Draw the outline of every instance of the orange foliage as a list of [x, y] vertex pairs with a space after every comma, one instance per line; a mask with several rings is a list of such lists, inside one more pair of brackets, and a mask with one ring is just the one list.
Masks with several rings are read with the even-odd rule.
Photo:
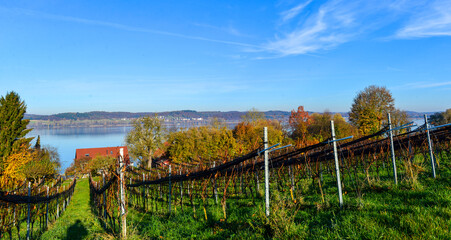
[[299, 106], [297, 110], [298, 111], [292, 110], [289, 119], [289, 124], [291, 125], [301, 123], [310, 123], [311, 119], [308, 112], [304, 111], [304, 107], [303, 106]]
[[291, 130], [291, 137], [297, 142], [302, 141], [297, 145], [301, 145], [306, 144], [307, 130], [308, 125], [311, 123], [311, 118], [308, 113], [309, 112], [304, 111], [304, 107], [303, 106], [299, 106], [297, 110], [298, 111], [292, 110], [289, 119], [289, 123]]

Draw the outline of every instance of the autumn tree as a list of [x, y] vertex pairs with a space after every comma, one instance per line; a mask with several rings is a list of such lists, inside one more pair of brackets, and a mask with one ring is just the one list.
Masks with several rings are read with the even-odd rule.
[[88, 167], [87, 167], [90, 163], [92, 159], [91, 157], [87, 156], [88, 157], [83, 157], [76, 159], [74, 159], [70, 166], [65, 170], [65, 175], [69, 175], [86, 174], [90, 172]]
[[57, 148], [47, 145], [43, 147], [38, 149], [31, 149], [28, 151], [33, 151], [34, 153], [32, 161], [28, 162], [23, 168], [23, 173], [27, 179], [31, 179], [36, 183], [38, 179], [47, 178], [51, 178], [55, 176], [58, 172], [61, 166], [59, 154]]
[[242, 154], [249, 152], [256, 149], [262, 145], [263, 141], [263, 132], [264, 127], [267, 127], [269, 145], [273, 145], [277, 143], [281, 143], [285, 140], [284, 136], [284, 132], [282, 130], [282, 126], [279, 121], [275, 120], [266, 120], [262, 119], [257, 121], [251, 122], [241, 122], [234, 127], [233, 131], [233, 135], [236, 140], [238, 152]]
[[307, 127], [306, 131], [308, 134], [319, 142], [321, 142], [327, 139], [331, 136], [330, 122], [332, 119], [332, 114], [327, 111], [322, 114], [318, 113], [313, 113], [310, 117], [310, 123]]
[[444, 113], [443, 111], [444, 119], [445, 119], [444, 124], [449, 123], [451, 123], [451, 108], [449, 109], [447, 109]]
[[437, 112], [430, 116], [429, 117], [429, 122], [432, 124], [437, 126], [440, 125], [446, 124], [451, 122], [451, 109], [448, 109], [444, 112]]
[[168, 139], [169, 145], [168, 150], [169, 156], [174, 162], [181, 163], [195, 163], [225, 159], [232, 157], [236, 154], [236, 141], [233, 136], [232, 131], [221, 125], [214, 122], [209, 126], [195, 127], [181, 130], [181, 131], [170, 133]]
[[28, 133], [32, 130], [27, 128], [29, 121], [28, 119], [24, 119], [24, 115], [26, 111], [26, 107], [25, 102], [21, 100], [19, 95], [14, 92], [9, 92], [4, 98], [3, 95], [0, 99], [0, 174], [4, 171], [5, 167], [4, 164], [8, 156], [19, 151], [24, 146], [28, 146], [32, 138], [26, 138], [27, 133]]
[[117, 159], [111, 155], [107, 156], [97, 155], [99, 156], [96, 156], [87, 163], [86, 168], [86, 172], [89, 172], [94, 175], [98, 173], [99, 172], [106, 171], [113, 168], [115, 165], [117, 161]]
[[139, 160], [143, 166], [147, 165], [148, 170], [152, 168], [152, 160], [154, 152], [158, 149], [163, 147], [163, 144], [166, 138], [166, 131], [160, 119], [155, 116], [154, 117], [146, 116], [141, 118], [135, 119], [132, 123], [132, 130], [126, 135], [125, 140], [129, 153], [131, 157]]
[[[341, 114], [337, 113], [333, 115], [334, 125], [335, 134], [337, 138], [342, 138], [350, 136], [356, 136], [358, 133], [358, 129], [354, 126], [349, 123], [343, 118]], [[329, 128], [330, 130], [330, 125]]]
[[308, 144], [310, 141], [307, 128], [311, 122], [311, 117], [310, 117], [308, 112], [304, 110], [304, 106], [299, 106], [297, 110], [292, 110], [290, 115], [288, 125], [289, 123], [289, 135], [296, 143], [299, 146]]
[[[398, 109], [394, 109], [390, 114], [391, 118], [391, 122], [393, 126], [400, 126], [404, 124], [408, 123], [408, 116], [406, 112]], [[394, 134], [397, 134], [402, 133], [407, 131], [407, 129], [401, 129], [403, 130], [398, 130], [394, 131]], [[388, 124], [388, 120], [384, 123]]]
[[238, 148], [240, 153], [252, 151], [254, 149], [258, 148], [262, 141], [262, 133], [259, 133], [255, 126], [253, 124], [244, 121], [239, 123], [234, 127], [233, 132], [235, 138], [238, 144]]
[[330, 112], [326, 111], [323, 113], [314, 113], [310, 116], [311, 118], [310, 123], [307, 127], [307, 131], [309, 136], [316, 140], [316, 142], [321, 142], [326, 140], [331, 137], [330, 121], [333, 120], [334, 124], [335, 134], [337, 138], [347, 137], [348, 136], [355, 135], [357, 131], [355, 127], [348, 123], [346, 121], [341, 115], [342, 114], [337, 113], [333, 115]]
[[349, 116], [349, 119], [352, 124], [358, 128], [361, 134], [366, 135], [376, 132], [381, 128], [382, 124], [387, 118], [387, 113], [395, 111], [394, 102], [392, 95], [389, 90], [385, 87], [380, 87], [373, 85], [367, 87], [357, 95], [354, 99]]
[[26, 176], [24, 172], [24, 167], [35, 158], [35, 154], [33, 151], [29, 151], [27, 145], [21, 145], [18, 150], [10, 154], [6, 157], [4, 157], [3, 167], [3, 171], [0, 177], [0, 188], [13, 187], [17, 185], [17, 184], [26, 180]]

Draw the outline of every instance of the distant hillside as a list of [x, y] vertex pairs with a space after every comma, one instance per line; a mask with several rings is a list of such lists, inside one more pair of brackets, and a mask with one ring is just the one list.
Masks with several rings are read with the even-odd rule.
[[[175, 118], [186, 118], [190, 119], [195, 118], [201, 118], [205, 119], [214, 118], [221, 118], [227, 120], [239, 120], [247, 112], [233, 111], [222, 112], [220, 111], [210, 111], [200, 112], [192, 110], [182, 110], [178, 111], [158, 112], [141, 112], [137, 113], [127, 112], [113, 112], [97, 111], [81, 113], [76, 112], [60, 113], [51, 115], [47, 115], [25, 114], [25, 118], [32, 120], [48, 120], [52, 121], [67, 120], [92, 120], [115, 119], [132, 119], [148, 115], [152, 116], [156, 114], [159, 116], [163, 116], [168, 119]], [[282, 111], [275, 110], [263, 112], [268, 119], [287, 119], [290, 115], [290, 111]], [[411, 118], [421, 118], [425, 114], [431, 115], [435, 112], [421, 112], [407, 111], [408, 116]], [[348, 112], [339, 113], [344, 117], [348, 117], [349, 116]]]
[[[166, 118], [186, 118], [190, 119], [195, 118], [201, 118], [205, 119], [212, 118], [221, 118], [227, 120], [236, 120], [241, 119], [242, 114], [243, 116], [247, 112], [231, 111], [225, 112], [217, 111], [213, 111], [199, 112], [192, 110], [180, 110], [182, 111], [160, 112], [142, 112], [138, 113], [126, 112], [113, 112], [97, 111], [82, 113], [69, 113], [63, 113], [48, 115], [25, 114], [25, 118], [32, 120], [49, 120], [53, 121], [66, 120], [91, 120], [114, 119], [129, 119], [136, 118], [148, 115], [152, 116], [156, 114], [159, 116], [163, 116]], [[274, 119], [279, 119], [288, 118], [291, 112], [281, 111], [266, 111], [265, 114], [267, 118]]]

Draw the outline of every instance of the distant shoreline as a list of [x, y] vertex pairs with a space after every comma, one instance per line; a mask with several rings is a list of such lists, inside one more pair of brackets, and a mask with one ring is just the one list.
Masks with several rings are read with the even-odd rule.
[[[39, 129], [52, 129], [75, 128], [100, 128], [123, 127], [132, 127], [132, 119], [123, 120], [113, 119], [110, 120], [106, 119], [104, 120], [80, 120], [76, 121], [72, 120], [59, 120], [55, 121], [47, 120], [31, 120], [29, 124], [28, 123], [28, 128]], [[169, 129], [174, 128], [178, 129], [209, 125], [212, 119], [208, 119], [204, 120], [164, 120], [164, 125]], [[223, 121], [228, 127], [233, 127], [242, 120], [225, 120]]]

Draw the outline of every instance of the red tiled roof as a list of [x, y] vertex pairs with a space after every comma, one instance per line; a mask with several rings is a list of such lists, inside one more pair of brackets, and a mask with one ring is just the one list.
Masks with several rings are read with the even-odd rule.
[[120, 148], [123, 148], [124, 158], [128, 163], [129, 159], [128, 150], [126, 146], [120, 146], [118, 147], [112, 147], [96, 148], [92, 148], [76, 149], [75, 159], [79, 159], [87, 157], [91, 158], [95, 158], [97, 156], [109, 156], [118, 157], [120, 153]]

